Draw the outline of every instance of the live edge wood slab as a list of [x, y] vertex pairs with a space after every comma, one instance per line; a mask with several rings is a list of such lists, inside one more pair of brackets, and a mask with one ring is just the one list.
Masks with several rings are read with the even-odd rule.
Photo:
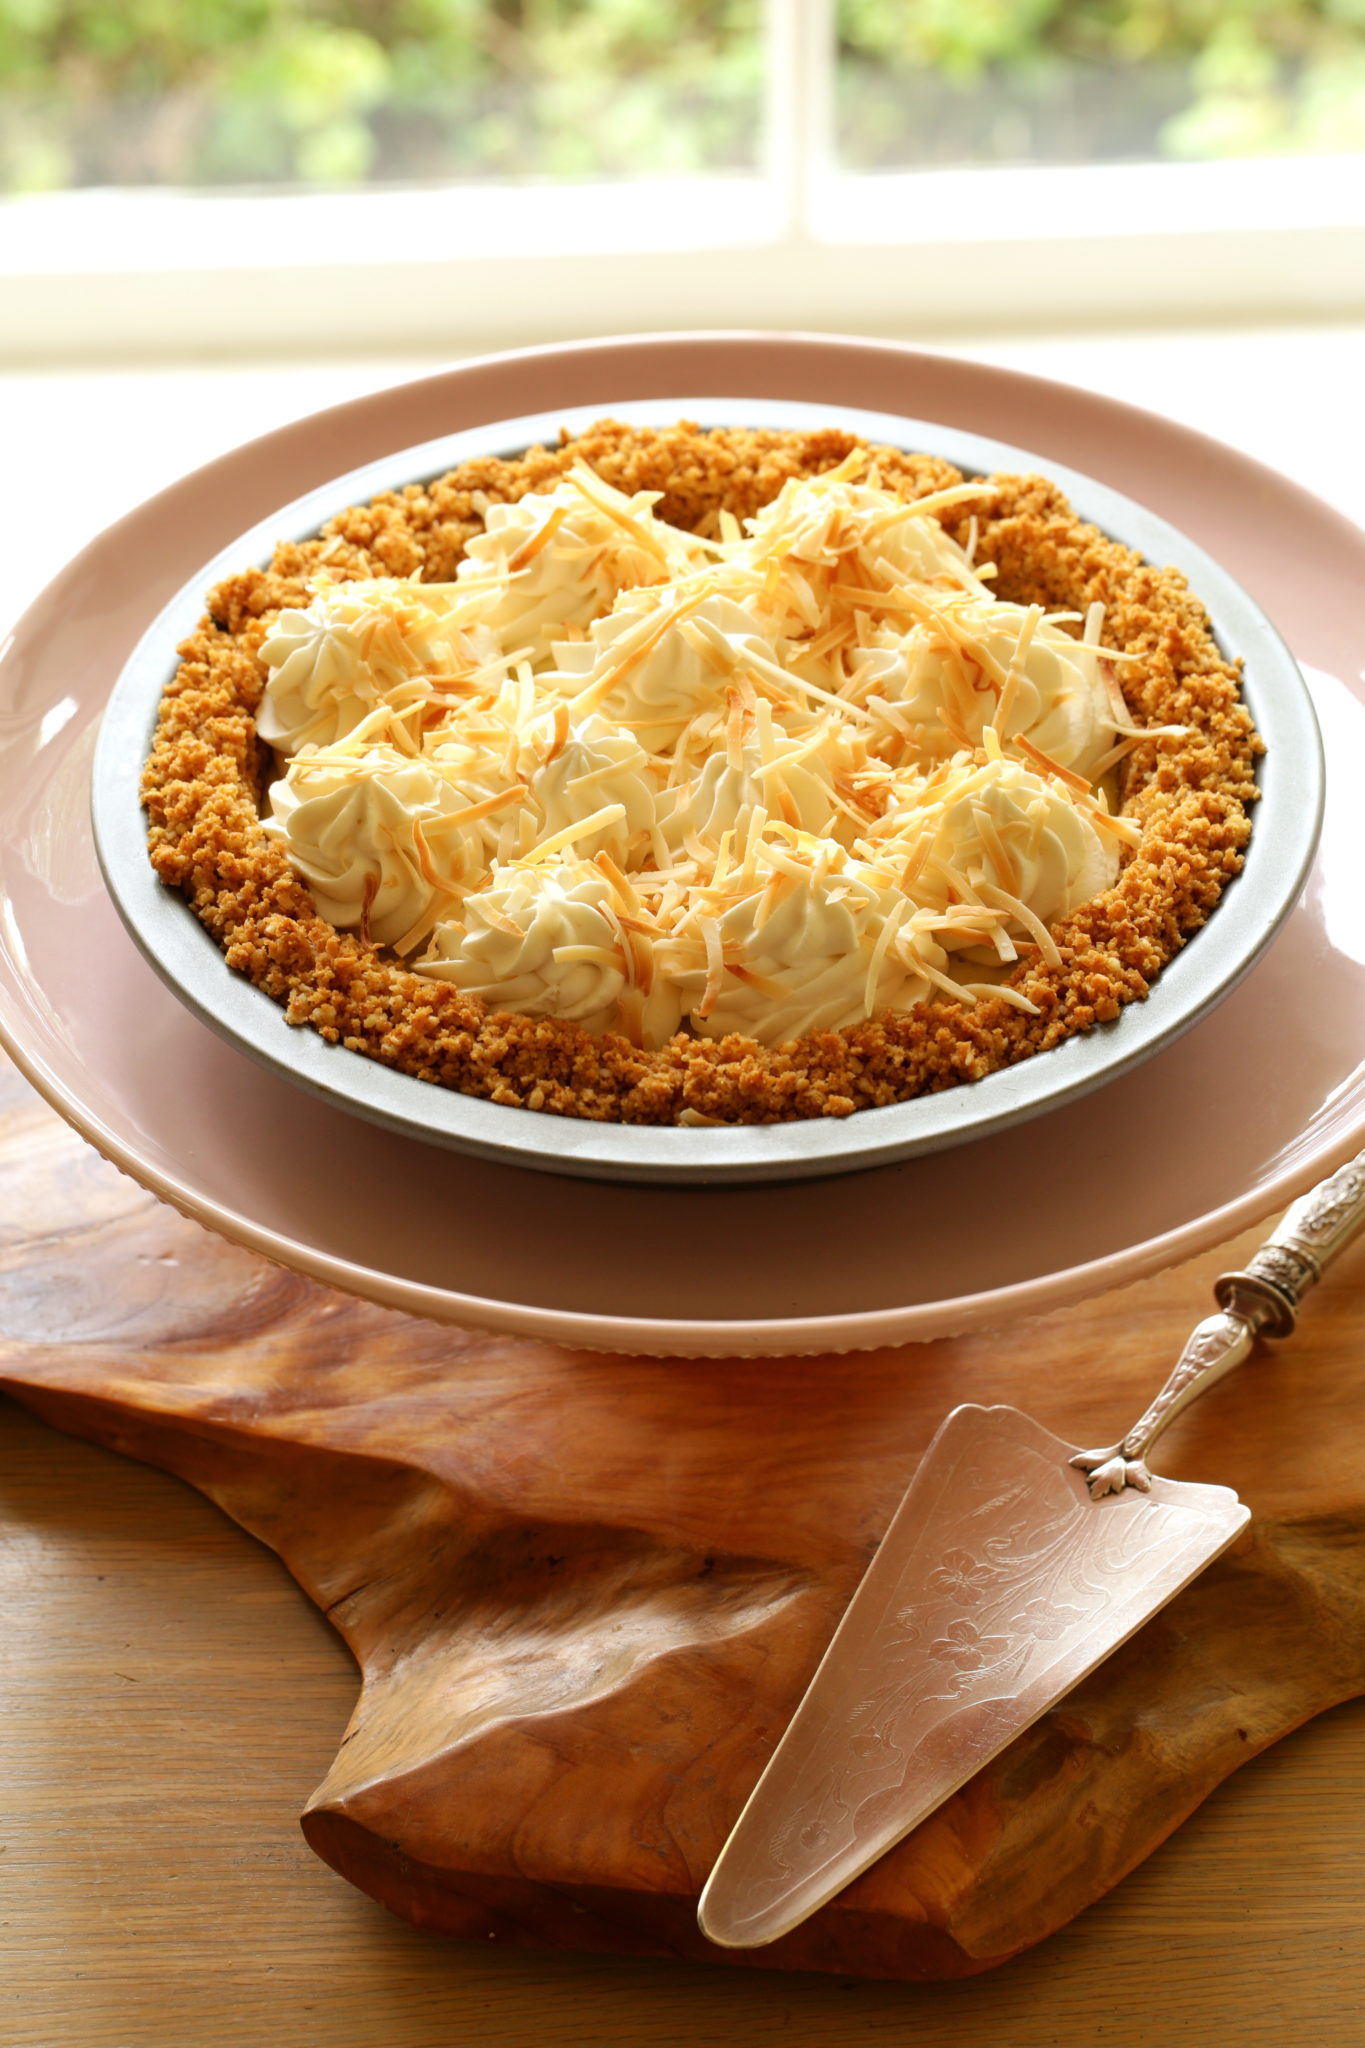
[[[418, 1322], [322, 1290], [204, 1234], [107, 1167], [7, 1069], [0, 1088], [0, 1385], [58, 1426], [182, 1475], [273, 1548], [350, 1644], [364, 1678], [352, 1725], [301, 1822], [310, 1845], [345, 1877], [417, 1925], [478, 1939], [893, 1978], [951, 1978], [986, 1970], [1055, 1930], [1134, 1867], [1236, 1766], [1306, 1719], [1365, 1687], [1365, 1246], [1346, 1256], [1317, 1293], [1292, 1341], [1261, 1354], [1179, 1423], [1161, 1447], [1170, 1475], [1234, 1485], [1256, 1516], [1247, 1537], [1085, 1684], [808, 1926], [762, 1952], [719, 1952], [696, 1932], [695, 1901], [722, 1841], [779, 1734], [934, 1427], [958, 1400], [1012, 1401], [1074, 1441], [1107, 1441], [1144, 1406], [1222, 1268], [1262, 1233], [1165, 1278], [1050, 1317], [967, 1339], [849, 1357], [703, 1363], [606, 1357]], [[818, 1256], [821, 1189], [812, 1188], [810, 1252]]]

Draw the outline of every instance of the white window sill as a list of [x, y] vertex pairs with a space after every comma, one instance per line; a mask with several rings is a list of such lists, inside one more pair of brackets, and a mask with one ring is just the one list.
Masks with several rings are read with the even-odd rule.
[[818, 180], [789, 191], [776, 179], [694, 179], [634, 185], [482, 187], [343, 195], [246, 196], [87, 192], [0, 203], [0, 361], [132, 360], [177, 354], [351, 350], [446, 353], [619, 331], [748, 326], [942, 334], [1088, 323], [1337, 317], [1365, 313], [1365, 169], [1359, 158], [1205, 165], [945, 172]]

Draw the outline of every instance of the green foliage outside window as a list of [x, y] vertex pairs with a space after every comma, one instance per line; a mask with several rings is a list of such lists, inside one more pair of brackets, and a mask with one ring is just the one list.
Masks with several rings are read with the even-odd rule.
[[761, 105], [760, 0], [696, 0], [678, 9], [647, 0], [174, 0], [0, 0], [0, 190], [54, 189], [71, 185], [326, 185], [493, 177], [651, 175], [751, 168], [757, 164]]
[[[74, 185], [324, 186], [485, 178], [640, 176], [756, 169], [761, 158], [761, 0], [275, 0], [0, 0], [0, 191], [44, 190]], [[853, 169], [971, 162], [1070, 161], [1365, 150], [1365, 0], [839, 0], [838, 116], [840, 156]]]
[[840, 0], [840, 146], [845, 162], [856, 168], [902, 167], [911, 163], [1136, 161], [1365, 151], [1365, 0], [900, 0]]

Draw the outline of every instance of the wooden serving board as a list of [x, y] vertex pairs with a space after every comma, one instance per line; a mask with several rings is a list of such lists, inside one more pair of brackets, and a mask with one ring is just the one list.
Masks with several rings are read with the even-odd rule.
[[[1161, 1448], [1170, 1475], [1232, 1484], [1256, 1515], [1247, 1537], [1085, 1684], [808, 1926], [761, 1952], [719, 1952], [698, 1935], [694, 1905], [717, 1851], [784, 1725], [933, 1428], [957, 1401], [1013, 1401], [1068, 1439], [1105, 1442], [1136, 1417], [1207, 1298], [1210, 1279], [1263, 1233], [1139, 1288], [998, 1333], [871, 1354], [781, 1361], [683, 1362], [614, 1358], [418, 1322], [326, 1291], [208, 1236], [107, 1167], [8, 1070], [0, 1094], [0, 1385], [57, 1425], [181, 1474], [276, 1551], [355, 1651], [364, 1686], [334, 1767], [302, 1816], [308, 1842], [343, 1875], [415, 1924], [478, 1939], [896, 1978], [955, 1978], [989, 1968], [1050, 1933], [1121, 1878], [1235, 1767], [1310, 1716], [1365, 1688], [1365, 1245], [1340, 1262], [1287, 1345], [1264, 1352], [1178, 1424]], [[819, 1188], [811, 1189], [812, 1255], [818, 1255]]]

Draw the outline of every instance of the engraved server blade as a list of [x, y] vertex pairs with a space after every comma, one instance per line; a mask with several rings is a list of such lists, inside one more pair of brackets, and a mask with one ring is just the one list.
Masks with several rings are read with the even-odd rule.
[[952, 1412], [936, 1434], [785, 1735], [728, 1839], [699, 1903], [700, 1928], [715, 1943], [740, 1949], [764, 1944], [790, 1931], [876, 1861], [1100, 1663], [1229, 1546], [1250, 1515], [1229, 1488], [1151, 1478], [1149, 1492], [1130, 1486], [1099, 1500], [1072, 1461], [1077, 1451], [1014, 1408], [963, 1406]]

